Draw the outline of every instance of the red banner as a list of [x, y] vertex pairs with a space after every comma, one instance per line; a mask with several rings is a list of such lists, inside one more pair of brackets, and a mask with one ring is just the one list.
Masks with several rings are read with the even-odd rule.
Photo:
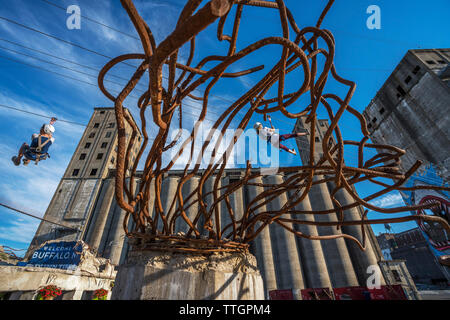
[[406, 296], [401, 285], [393, 285], [389, 286], [381, 286], [380, 289], [369, 289], [365, 287], [353, 287], [335, 288], [334, 292], [336, 300], [407, 300]]
[[[334, 288], [332, 291], [328, 288], [310, 288], [301, 290], [302, 300], [408, 300], [401, 285], [391, 285], [389, 286], [381, 286], [380, 289], [369, 289], [365, 287], [358, 286], [352, 287]], [[294, 300], [294, 296], [292, 290], [273, 290], [269, 291], [269, 300]]]
[[272, 290], [270, 291], [269, 292], [269, 296], [270, 300], [294, 300], [294, 298], [292, 290]]
[[315, 288], [311, 289], [307, 289], [301, 290], [302, 300], [334, 300], [333, 294], [332, 291], [331, 292], [329, 288]]

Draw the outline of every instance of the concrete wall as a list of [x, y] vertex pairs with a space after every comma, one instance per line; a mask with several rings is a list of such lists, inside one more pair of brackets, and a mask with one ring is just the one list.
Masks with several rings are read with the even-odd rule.
[[[333, 240], [320, 241], [328, 275], [333, 287], [364, 286], [369, 275], [367, 271], [369, 266], [378, 268], [378, 263], [382, 258], [381, 250], [377, 243], [371, 227], [365, 227], [366, 235], [366, 250], [363, 251], [352, 241], [341, 238]], [[333, 182], [313, 186], [308, 195], [309, 204], [305, 201], [300, 206], [307, 210], [329, 210], [335, 207], [331, 199], [331, 193], [335, 186]], [[335, 235], [348, 234], [362, 241], [362, 234], [360, 226], [344, 226], [339, 230], [335, 227], [319, 227], [308, 230], [307, 234], [328, 235]], [[317, 119], [315, 123], [315, 141], [314, 160], [318, 161], [323, 155], [322, 141], [329, 127], [328, 120]], [[309, 165], [310, 151], [310, 135], [297, 138], [299, 153], [303, 165]], [[341, 205], [347, 205], [355, 202], [347, 190], [339, 190], [335, 196]], [[344, 220], [359, 220], [363, 212], [362, 207], [356, 207], [344, 212]], [[334, 213], [325, 215], [314, 215], [308, 218], [316, 221], [331, 222], [337, 221], [337, 215]], [[306, 128], [311, 134], [311, 123], [306, 123], [306, 117], [302, 117], [297, 120], [294, 131], [299, 132]], [[335, 142], [332, 134], [328, 143], [334, 146]], [[325, 177], [315, 176], [316, 181]], [[381, 278], [381, 285], [385, 284], [385, 280]], [[305, 219], [306, 214], [300, 217]], [[309, 259], [305, 257], [306, 262]]]
[[440, 72], [450, 64], [448, 49], [443, 51], [437, 50], [409, 51], [405, 56], [365, 110], [363, 114], [367, 120], [372, 142], [382, 144], [390, 144], [406, 150], [407, 154], [402, 157], [402, 170], [408, 170], [417, 159], [432, 163], [437, 166], [439, 172], [443, 178], [449, 180], [450, 152], [448, 146], [450, 142], [450, 120], [447, 114], [450, 101], [450, 86], [440, 76]]
[[264, 291], [263, 282], [256, 264], [256, 258], [250, 254], [232, 253], [218, 253], [210, 255], [194, 255], [190, 254], [146, 251], [131, 251], [125, 264], [120, 265], [111, 299], [116, 300], [207, 300], [264, 300]]
[[402, 285], [405, 293], [409, 300], [421, 300], [420, 296], [413, 280], [406, 265], [404, 260], [393, 260], [389, 261], [382, 261], [379, 263], [380, 269], [386, 281], [389, 285]]
[[447, 283], [446, 275], [442, 271], [443, 268], [439, 263], [434, 255], [432, 254], [426, 241], [420, 241], [422, 242], [417, 242], [413, 245], [402, 246], [391, 250], [391, 255], [393, 259], [400, 259], [406, 261], [406, 265], [412, 277], [417, 284], [428, 284]]
[[[379, 260], [374, 247], [369, 244], [365, 252], [361, 253], [355, 248], [349, 251], [349, 246], [344, 239], [320, 241], [316, 241], [298, 238], [278, 225], [272, 224], [251, 243], [251, 252], [255, 255], [263, 280], [266, 299], [270, 290], [283, 289], [291, 289], [298, 293], [302, 289], [314, 287], [336, 287], [358, 285], [365, 285], [366, 274], [365, 269], [371, 262]], [[86, 239], [87, 242], [101, 239], [98, 249], [100, 255], [111, 260], [115, 264], [124, 262], [129, 249], [126, 237], [114, 239], [115, 230], [121, 229], [122, 223], [119, 218], [121, 209], [117, 206], [115, 199], [108, 200], [107, 194], [113, 180], [111, 176], [104, 180], [94, 211], [99, 214], [102, 207], [107, 208], [110, 200], [109, 212], [107, 216], [99, 215], [98, 220], [92, 219], [92, 228], [97, 228], [97, 222], [104, 226], [100, 235], [91, 231], [92, 237]], [[237, 217], [240, 217], [252, 198], [262, 191], [262, 187], [248, 186], [230, 196], [230, 203]], [[167, 210], [176, 189], [176, 184], [179, 178], [180, 171], [172, 171], [163, 179], [162, 206]], [[331, 201], [326, 200], [329, 195], [328, 187], [324, 185], [324, 190], [313, 191], [307, 199], [300, 204], [298, 208], [310, 208], [321, 209], [325, 203], [332, 207]], [[306, 235], [333, 234], [340, 231], [329, 228], [319, 231], [316, 227], [294, 226], [297, 231], [303, 230]], [[280, 209], [289, 198], [285, 195], [258, 209], [258, 212]], [[241, 170], [231, 169], [225, 171], [225, 175], [221, 180], [222, 185], [239, 177]], [[261, 183], [279, 183], [288, 178], [281, 175], [277, 175], [256, 179]], [[204, 195], [211, 187], [212, 179], [208, 179], [204, 186]], [[222, 213], [221, 217], [222, 229], [225, 223], [229, 223], [229, 217]], [[112, 251], [111, 241], [123, 241], [123, 246], [117, 246]], [[312, 215], [302, 216], [300, 218], [323, 219]], [[219, 208], [219, 213], [227, 212], [223, 203]], [[205, 197], [205, 203], [211, 204], [211, 195]], [[359, 264], [357, 273], [355, 267], [359, 261], [363, 261], [362, 268]], [[192, 190], [188, 182], [185, 190]], [[120, 259], [113, 258], [120, 255]]]
[[87, 291], [93, 291], [99, 289], [103, 289], [108, 290], [110, 296], [115, 276], [109, 276], [78, 271], [74, 271], [46, 268], [8, 266], [7, 266], [0, 266], [0, 293], [11, 292], [9, 300], [32, 300], [35, 296], [40, 288], [47, 285], [55, 285], [63, 290], [64, 299], [73, 300], [78, 300], [82, 299], [83, 293]]

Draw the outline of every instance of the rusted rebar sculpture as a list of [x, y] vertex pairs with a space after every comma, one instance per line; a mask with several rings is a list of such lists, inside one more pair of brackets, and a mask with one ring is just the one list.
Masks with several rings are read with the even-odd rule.
[[[344, 211], [360, 205], [380, 213], [397, 213], [432, 207], [434, 204], [400, 207], [387, 209], [374, 206], [369, 201], [395, 190], [412, 190], [401, 186], [420, 166], [419, 160], [408, 172], [401, 172], [398, 165], [405, 151], [393, 146], [368, 144], [369, 134], [365, 120], [349, 103], [355, 90], [355, 83], [339, 76], [334, 65], [335, 43], [332, 32], [321, 28], [321, 23], [335, 0], [329, 1], [315, 26], [300, 29], [282, 0], [274, 2], [251, 0], [213, 0], [201, 6], [202, 0], [188, 0], [181, 13], [174, 31], [157, 46], [149, 28], [138, 13], [131, 0], [120, 0], [141, 38], [144, 53], [125, 54], [110, 61], [100, 72], [98, 81], [101, 91], [114, 102], [118, 131], [118, 151], [115, 187], [117, 203], [127, 212], [123, 225], [128, 236], [144, 239], [148, 249], [205, 253], [219, 251], [247, 250], [249, 242], [271, 223], [275, 223], [299, 236], [314, 240], [332, 239], [342, 237], [353, 240], [364, 250], [365, 245], [364, 224], [401, 222], [416, 219], [439, 222], [450, 232], [450, 225], [442, 218], [430, 216], [406, 216], [402, 218], [367, 220], [365, 215], [358, 221], [344, 220]], [[190, 169], [194, 154], [195, 131], [208, 112], [208, 100], [211, 89], [224, 77], [237, 77], [261, 70], [262, 66], [235, 73], [226, 72], [231, 65], [246, 56], [270, 45], [277, 45], [283, 48], [279, 61], [262, 77], [260, 81], [228, 107], [216, 120], [206, 141], [201, 147], [202, 153], [211, 142], [213, 131], [218, 129], [223, 135], [234, 118], [240, 120], [237, 129], [245, 129], [254, 113], [265, 115], [279, 111], [290, 120], [305, 116], [308, 123], [315, 123], [319, 106], [323, 106], [328, 113], [330, 124], [322, 143], [324, 154], [317, 162], [314, 158], [316, 128], [311, 126], [309, 164], [279, 170], [291, 174], [287, 180], [279, 185], [257, 184], [250, 181], [262, 174], [253, 172], [248, 162], [244, 179], [219, 187], [230, 152], [226, 152], [219, 159], [215, 159], [221, 139], [217, 141], [212, 151], [211, 161], [202, 174], [197, 188], [186, 197], [182, 195], [182, 186], [199, 171], [199, 161]], [[265, 7], [279, 12], [283, 34], [259, 40], [237, 52], [236, 47], [242, 11], [249, 6]], [[148, 89], [138, 100], [142, 128], [143, 140], [135, 161], [131, 164], [130, 151], [139, 130], [123, 110], [123, 102], [147, 71], [149, 79]], [[180, 114], [180, 130], [183, 101], [188, 97], [201, 101], [202, 109], [190, 137], [181, 142], [179, 134], [172, 142], [167, 139], [174, 114]], [[196, 35], [218, 19], [217, 40], [229, 42], [228, 55], [214, 55], [205, 57], [195, 66], [191, 66], [195, 53]], [[335, 209], [323, 211], [297, 211], [294, 207], [303, 201], [313, 185], [325, 183], [332, 180], [336, 188], [330, 193]], [[132, 59], [142, 61], [124, 89], [117, 97], [107, 91], [103, 83], [105, 75], [114, 65]], [[161, 199], [161, 185], [163, 176], [185, 151], [190, 155], [170, 208], [164, 208]], [[289, 223], [325, 226], [361, 225], [364, 239], [358, 239], [345, 233], [327, 236], [313, 236], [301, 233], [289, 227]], [[229, 201], [230, 194], [246, 185], [258, 185], [266, 188], [264, 192], [249, 200], [244, 212], [237, 217]], [[349, 112], [359, 120], [363, 137], [361, 141], [344, 141], [338, 124], [345, 112]], [[133, 190], [137, 166], [149, 143], [146, 114], [147, 107], [151, 108], [152, 119], [159, 129], [149, 149], [138, 190]], [[256, 209], [289, 191], [295, 191], [280, 211], [257, 212]], [[385, 189], [361, 199], [351, 186], [362, 181], [370, 181]], [[285, 93], [285, 76], [298, 68], [302, 68], [303, 74], [298, 91]], [[330, 74], [337, 81], [349, 89], [344, 99], [323, 91]], [[346, 145], [358, 146], [358, 167], [344, 165], [344, 149]], [[309, 214], [327, 214], [338, 213], [338, 222], [312, 222], [300, 217]], [[237, 6], [231, 36], [222, 34], [232, 6]], [[351, 204], [342, 206], [334, 195], [341, 189], [345, 189], [355, 201]], [[161, 156], [180, 141], [180, 150], [164, 168]], [[186, 64], [177, 63], [179, 50], [184, 45], [190, 45], [190, 53]], [[186, 234], [175, 233], [175, 220], [180, 220], [189, 227]], [[364, 151], [367, 147], [385, 151], [369, 159], [364, 159]], [[310, 95], [310, 105], [304, 108], [294, 104], [304, 94]], [[202, 192], [205, 181], [214, 176], [214, 188], [206, 194]], [[164, 88], [162, 82], [162, 69], [164, 64], [168, 65], [168, 84]], [[188, 217], [186, 210], [195, 203], [199, 209], [194, 219]], [[273, 85], [278, 85], [278, 96], [266, 99], [266, 94]], [[155, 197], [154, 214], [150, 217], [148, 205], [151, 192]], [[201, 98], [191, 94], [202, 84], [208, 84]], [[133, 128], [133, 134], [127, 143], [125, 134], [125, 121]], [[229, 214], [231, 224], [221, 225], [220, 215]], [[135, 224], [134, 230], [129, 233], [127, 223], [131, 214]], [[394, 179], [394, 184], [390, 185], [377, 181], [379, 177]], [[231, 151], [240, 135], [238, 130], [236, 137], [226, 148]], [[317, 59], [320, 54], [326, 59], [321, 71]], [[332, 99], [339, 104], [338, 110], [332, 110], [329, 103]], [[328, 143], [334, 132], [337, 142], [334, 146]], [[219, 205], [223, 202], [227, 209], [219, 213]], [[127, 168], [131, 168], [129, 181], [125, 180]], [[326, 48], [319, 48], [319, 40], [326, 42]], [[200, 230], [207, 230], [208, 237], [202, 237]], [[293, 215], [295, 219], [283, 218], [286, 213]], [[207, 203], [206, 197], [212, 195], [213, 203]], [[237, 118], [239, 112], [245, 112], [245, 117]], [[211, 69], [204, 66], [215, 62]], [[177, 68], [181, 73], [177, 78]]]

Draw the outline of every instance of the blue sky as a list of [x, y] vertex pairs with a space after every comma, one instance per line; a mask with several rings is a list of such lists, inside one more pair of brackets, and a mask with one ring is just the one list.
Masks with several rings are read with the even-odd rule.
[[[357, 82], [357, 89], [350, 105], [362, 112], [404, 55], [408, 49], [450, 47], [450, 40], [448, 36], [450, 4], [449, 0], [434, 0], [430, 2], [399, 0], [337, 0], [322, 25], [333, 32], [336, 40], [335, 65], [340, 76]], [[79, 123], [87, 123], [94, 107], [108, 107], [112, 106], [95, 85], [97, 72], [108, 59], [0, 19], [0, 104]], [[51, 159], [37, 166], [14, 167], [10, 159], [24, 141], [28, 141], [46, 119], [0, 107], [0, 144], [4, 151], [0, 160], [0, 200], [39, 216], [43, 215], [83, 132], [84, 127], [59, 121], [56, 126], [55, 143], [51, 149]], [[81, 30], [69, 30], [66, 26], [67, 12], [40, 0], [0, 0], [0, 17], [12, 20], [111, 57], [126, 53], [143, 52], [137, 40], [81, 18]], [[173, 29], [184, 2], [179, 0], [162, 1], [134, 0], [136, 7], [148, 24], [159, 44]], [[74, 4], [81, 8], [81, 14], [132, 35], [137, 35], [119, 1], [51, 0], [64, 8]], [[251, 8], [244, 10], [237, 50], [259, 39], [272, 35], [282, 35], [276, 10]], [[0, 244], [26, 249], [40, 222], [0, 207]], [[209, 119], [214, 119], [227, 104], [226, 100], [236, 99], [266, 73], [261, 71], [239, 79], [228, 79], [214, 89]], [[288, 0], [286, 2], [300, 27], [314, 25], [327, 0], [306, 1]], [[280, 48], [274, 46], [251, 56], [231, 67], [231, 72], [262, 64], [269, 70], [280, 55]], [[226, 43], [218, 43], [215, 37], [217, 22], [197, 38], [198, 56], [227, 53]], [[356, 120], [346, 115], [341, 123], [344, 139], [359, 140], [361, 137]], [[371, 5], [378, 5], [381, 10], [381, 30], [369, 30], [365, 24], [369, 15], [365, 10]], [[392, 193], [372, 202], [383, 207], [400, 206], [402, 202], [399, 193]], [[276, 114], [271, 118], [281, 132], [291, 132], [294, 122]], [[191, 129], [194, 116], [198, 114], [198, 105], [190, 100], [191, 108], [184, 117], [186, 127]], [[300, 159], [282, 152], [279, 159], [283, 166], [299, 165]], [[12, 42], [94, 68], [89, 69], [20, 47]], [[336, 93], [343, 97], [346, 88], [330, 80], [325, 91]], [[356, 188], [363, 198], [379, 189], [369, 184], [360, 184]], [[125, 66], [119, 66], [111, 73], [127, 79], [134, 70]], [[89, 74], [81, 74], [9, 51], [16, 51]], [[415, 227], [415, 222], [393, 225], [396, 232]], [[346, 164], [354, 164], [355, 151], [348, 149], [346, 153]], [[29, 66], [33, 65], [83, 81], [76, 81]], [[135, 99], [129, 98], [125, 103], [136, 117]], [[288, 91], [298, 88], [299, 83], [293, 77], [286, 87]], [[108, 88], [119, 90], [121, 86], [108, 82]], [[383, 226], [373, 226], [376, 233], [383, 231]], [[112, 81], [124, 83], [126, 81], [108, 77]], [[180, 54], [186, 58], [187, 52], [185, 47]], [[231, 26], [227, 23], [226, 34], [230, 33]], [[369, 217], [377, 218], [381, 215], [371, 213]], [[253, 121], [261, 121], [260, 117], [254, 115]], [[294, 148], [294, 142], [290, 141], [287, 145]]]

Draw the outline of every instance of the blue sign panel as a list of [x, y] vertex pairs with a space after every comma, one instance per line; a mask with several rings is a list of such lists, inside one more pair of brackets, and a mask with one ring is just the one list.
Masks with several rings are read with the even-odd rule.
[[75, 241], [68, 242], [66, 241], [59, 242], [55, 242], [49, 243], [36, 250], [31, 257], [28, 262], [23, 262], [17, 265], [36, 267], [55, 268], [73, 270], [77, 267], [80, 261], [80, 256], [82, 249], [82, 244]]

